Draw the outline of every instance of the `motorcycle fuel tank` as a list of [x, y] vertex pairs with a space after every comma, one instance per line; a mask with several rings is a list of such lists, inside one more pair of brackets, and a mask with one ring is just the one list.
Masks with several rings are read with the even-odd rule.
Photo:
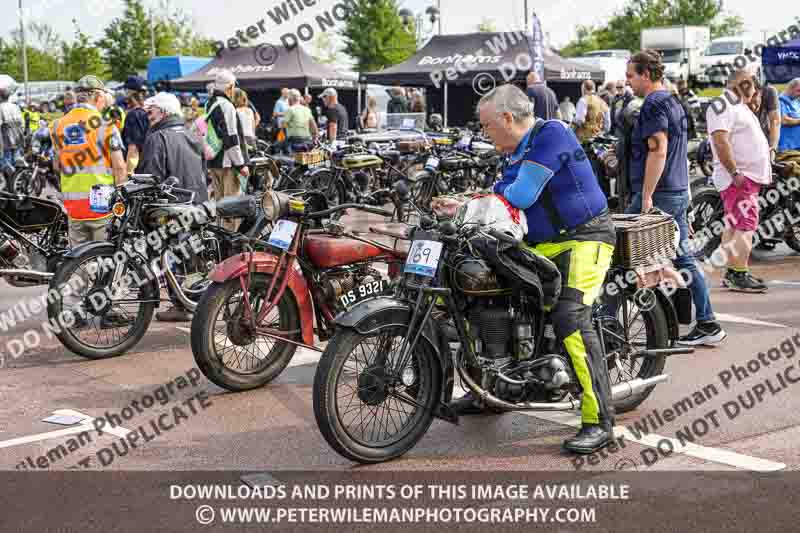
[[180, 204], [178, 205], [150, 205], [146, 207], [144, 215], [144, 221], [147, 226], [152, 227], [156, 227], [168, 224], [173, 221], [183, 227], [187, 222], [191, 224], [188, 229], [197, 229], [209, 223], [208, 215], [205, 209], [201, 206]]
[[309, 235], [305, 238], [304, 245], [305, 252], [313, 264], [320, 268], [331, 268], [346, 265], [380, 256], [384, 253], [380, 248], [354, 239], [321, 235]]
[[466, 294], [474, 296], [486, 296], [509, 295], [512, 293], [512, 289], [502, 286], [491, 266], [484, 260], [471, 257], [463, 257], [457, 259], [452, 270], [452, 280], [455, 287]]
[[345, 156], [342, 160], [342, 164], [345, 168], [352, 169], [359, 169], [379, 167], [383, 165], [383, 160], [377, 156], [369, 154], [355, 154]]

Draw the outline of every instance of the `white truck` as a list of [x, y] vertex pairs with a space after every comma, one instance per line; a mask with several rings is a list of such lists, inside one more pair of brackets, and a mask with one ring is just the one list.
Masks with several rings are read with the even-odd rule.
[[627, 62], [631, 55], [630, 51], [618, 49], [607, 49], [588, 52], [581, 56], [569, 59], [592, 66], [601, 70], [605, 73], [605, 81], [612, 81], [625, 80], [626, 74]]
[[754, 50], [759, 41], [753, 36], [738, 36], [734, 37], [724, 37], [713, 40], [704, 52], [702, 59], [703, 73], [698, 76], [698, 81], [703, 84], [725, 85], [728, 77], [737, 67], [737, 58], [742, 57], [738, 61], [739, 66], [754, 64], [757, 76], [761, 79], [761, 56], [754, 54]]
[[662, 61], [665, 66], [665, 75], [670, 81], [685, 80], [694, 85], [697, 81], [698, 76], [705, 72], [701, 61], [702, 53], [708, 46], [710, 42], [710, 28], [706, 26], [669, 26], [643, 29], [641, 33], [641, 49], [654, 49], [662, 52]]

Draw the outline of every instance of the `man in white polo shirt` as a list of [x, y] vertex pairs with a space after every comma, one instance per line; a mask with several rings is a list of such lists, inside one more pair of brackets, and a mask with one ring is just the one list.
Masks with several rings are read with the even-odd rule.
[[728, 255], [727, 268], [722, 284], [733, 291], [766, 293], [767, 288], [763, 281], [750, 275], [749, 265], [753, 236], [759, 225], [759, 207], [758, 198], [761, 187], [771, 182], [771, 168], [769, 144], [761, 129], [758, 119], [747, 105], [756, 90], [752, 69], [738, 69], [730, 79], [720, 99], [710, 105], [706, 113], [708, 131], [711, 135], [714, 160], [712, 178], [722, 198], [726, 217], [733, 222], [731, 226], [727, 224], [722, 237], [722, 246]]

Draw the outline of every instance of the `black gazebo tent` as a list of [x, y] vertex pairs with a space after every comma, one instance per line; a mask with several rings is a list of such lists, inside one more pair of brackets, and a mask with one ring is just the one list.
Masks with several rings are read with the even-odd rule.
[[271, 114], [272, 106], [279, 96], [279, 90], [284, 87], [309, 90], [315, 96], [325, 88], [330, 87], [336, 88], [340, 93], [339, 100], [350, 112], [352, 125], [357, 104], [357, 93], [359, 89], [356, 75], [341, 73], [328, 66], [318, 63], [299, 46], [289, 50], [281, 45], [262, 44], [256, 47], [243, 47], [235, 49], [224, 49], [216, 58], [199, 70], [185, 77], [171, 80], [169, 87], [173, 90], [203, 92], [220, 69], [229, 69], [237, 78], [238, 85], [247, 92], [251, 100], [260, 111], [265, 121]]
[[[428, 87], [428, 111], [444, 113], [447, 121], [460, 125], [473, 119], [474, 106], [480, 96], [476, 90], [484, 90], [492, 84], [524, 82], [531, 68], [530, 36], [519, 32], [487, 33], [478, 33], [435, 36], [412, 57], [404, 62], [380, 71], [361, 74], [361, 83]], [[594, 67], [563, 58], [544, 49], [545, 77], [548, 85], [559, 97], [570, 96], [575, 102], [580, 96], [580, 84], [587, 78], [599, 83], [604, 81], [604, 72]], [[429, 89], [443, 88], [440, 93]], [[495, 81], [489, 81], [487, 75]]]

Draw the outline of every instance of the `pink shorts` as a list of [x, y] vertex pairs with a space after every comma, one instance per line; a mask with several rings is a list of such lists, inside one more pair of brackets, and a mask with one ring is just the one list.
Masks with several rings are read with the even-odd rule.
[[758, 197], [761, 185], [748, 178], [747, 177], [741, 187], [737, 187], [734, 183], [719, 193], [724, 205], [724, 209], [726, 216], [733, 219], [733, 228], [742, 231], [756, 231], [759, 221], [759, 208]]

